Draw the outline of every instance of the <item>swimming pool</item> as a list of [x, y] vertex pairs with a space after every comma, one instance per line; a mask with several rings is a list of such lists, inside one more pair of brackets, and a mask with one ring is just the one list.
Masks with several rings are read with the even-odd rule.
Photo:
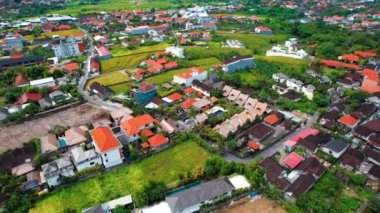
[[216, 116], [219, 117], [224, 111], [219, 109], [214, 112], [212, 113]]
[[58, 140], [58, 144], [59, 148], [63, 148], [67, 146], [67, 140], [64, 138], [59, 138]]
[[166, 196], [173, 195], [184, 191], [189, 189], [201, 186], [201, 181], [196, 181], [196, 182], [188, 184], [180, 188], [175, 189], [166, 193]]

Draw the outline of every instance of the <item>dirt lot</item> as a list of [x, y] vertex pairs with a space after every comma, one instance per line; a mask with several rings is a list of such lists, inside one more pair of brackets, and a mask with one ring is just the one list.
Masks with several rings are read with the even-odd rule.
[[103, 111], [103, 110], [92, 105], [84, 104], [49, 115], [36, 119], [19, 124], [8, 126], [7, 127], [1, 126], [0, 129], [0, 153], [1, 153], [9, 149], [13, 149], [21, 147], [23, 143], [27, 142], [35, 137], [40, 137], [46, 134], [49, 129], [57, 125], [68, 126], [74, 126], [93, 122], [95, 115]]
[[286, 213], [286, 211], [282, 208], [274, 203], [274, 202], [269, 200], [265, 198], [261, 198], [252, 202], [251, 202], [247, 199], [243, 200], [225, 208], [221, 210], [217, 211], [217, 213]]

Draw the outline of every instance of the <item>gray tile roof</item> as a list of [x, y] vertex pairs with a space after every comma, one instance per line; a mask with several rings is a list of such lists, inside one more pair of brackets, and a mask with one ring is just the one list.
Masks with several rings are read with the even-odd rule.
[[340, 152], [347, 148], [349, 145], [349, 143], [343, 140], [339, 139], [332, 139], [331, 141], [324, 145], [322, 146], [329, 149], [335, 152]]
[[173, 195], [167, 196], [166, 199], [171, 210], [174, 213], [180, 212], [185, 209], [194, 205], [199, 204], [205, 201], [210, 200], [227, 193], [231, 192], [235, 188], [226, 177], [222, 177], [215, 180], [204, 183], [199, 186], [195, 187]]

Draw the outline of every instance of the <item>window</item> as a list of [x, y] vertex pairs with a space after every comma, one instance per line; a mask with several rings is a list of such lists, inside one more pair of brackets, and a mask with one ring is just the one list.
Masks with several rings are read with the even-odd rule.
[[106, 162], [108, 162], [108, 159], [106, 159]]
[[94, 165], [96, 163], [92, 162], [91, 161], [90, 165]]
[[107, 157], [107, 153], [105, 153], [104, 156]]

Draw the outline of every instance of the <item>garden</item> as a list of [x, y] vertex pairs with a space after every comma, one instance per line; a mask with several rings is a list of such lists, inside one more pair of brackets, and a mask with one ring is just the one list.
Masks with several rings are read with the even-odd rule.
[[118, 168], [90, 179], [83, 182], [79, 182], [65, 189], [59, 189], [53, 192], [47, 197], [37, 202], [35, 208], [30, 212], [55, 212], [59, 209], [63, 211], [65, 208], [69, 207], [78, 211], [127, 194], [133, 193], [142, 188], [142, 185], [150, 180], [161, 181], [168, 184], [178, 180], [178, 174], [193, 170], [197, 167], [203, 166], [205, 162], [210, 156], [208, 152], [192, 141], [187, 141], [161, 152], [141, 161], [131, 165]]

